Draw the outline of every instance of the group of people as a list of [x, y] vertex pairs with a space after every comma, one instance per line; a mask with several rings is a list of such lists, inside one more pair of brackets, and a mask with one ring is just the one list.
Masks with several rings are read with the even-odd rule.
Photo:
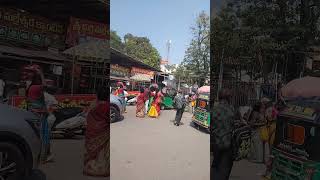
[[[88, 176], [103, 177], [110, 177], [110, 154], [109, 150], [110, 130], [110, 121], [108, 117], [109, 107], [109, 91], [104, 87], [100, 87], [97, 92], [97, 100], [95, 105], [89, 112], [87, 118], [87, 125], [85, 139], [85, 144], [84, 167], [83, 173]], [[48, 108], [46, 102], [45, 95], [47, 88], [43, 73], [41, 69], [38, 65], [31, 65], [27, 68], [28, 72], [28, 79], [25, 84], [26, 88], [27, 110], [39, 115], [41, 127], [40, 130], [40, 137], [42, 144], [40, 160], [42, 164], [54, 161], [51, 151], [51, 127], [48, 121]]]
[[144, 118], [146, 115], [153, 118], [157, 118], [160, 116], [161, 110], [161, 104], [163, 100], [163, 95], [157, 86], [150, 86], [149, 88], [147, 87], [142, 87], [141, 86], [139, 95], [137, 97], [136, 112], [136, 116], [140, 118]]
[[[212, 179], [228, 180], [232, 169], [234, 158], [234, 153], [233, 144], [234, 142], [233, 133], [235, 129], [235, 121], [237, 118], [238, 112], [231, 104], [232, 92], [228, 89], [222, 89], [219, 93], [218, 99], [219, 103], [213, 107], [212, 118], [215, 122], [211, 124], [212, 139], [211, 137], [212, 142], [213, 160], [211, 168], [212, 168]], [[251, 127], [252, 131], [252, 140], [250, 149], [249, 158], [252, 161], [260, 163], [266, 163], [266, 172], [261, 175], [266, 175], [269, 173], [270, 161], [266, 160], [265, 148], [268, 144], [270, 153], [274, 140], [275, 128], [276, 130], [275, 123], [278, 113], [281, 108], [281, 104], [274, 104], [269, 100], [264, 98], [253, 107], [240, 121]]]

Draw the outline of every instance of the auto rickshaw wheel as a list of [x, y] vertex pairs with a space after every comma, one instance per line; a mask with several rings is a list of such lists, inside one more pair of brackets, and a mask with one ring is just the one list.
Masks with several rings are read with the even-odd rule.
[[161, 105], [161, 110], [164, 110], [165, 109], [164, 105]]

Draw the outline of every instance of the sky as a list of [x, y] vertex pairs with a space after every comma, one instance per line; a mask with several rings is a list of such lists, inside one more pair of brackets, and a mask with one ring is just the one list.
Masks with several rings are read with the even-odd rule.
[[123, 38], [125, 34], [130, 33], [136, 36], [148, 37], [153, 45], [159, 52], [163, 59], [167, 58], [166, 42], [171, 39], [171, 44], [169, 60], [169, 64], [177, 64], [183, 61], [186, 48], [187, 48], [192, 38], [191, 30], [191, 26], [195, 24], [196, 17], [200, 14], [201, 11], [205, 11], [209, 16], [210, 12], [210, 0], [111, 0], [110, 6], [111, 12], [110, 11], [111, 29], [117, 31], [118, 35]]

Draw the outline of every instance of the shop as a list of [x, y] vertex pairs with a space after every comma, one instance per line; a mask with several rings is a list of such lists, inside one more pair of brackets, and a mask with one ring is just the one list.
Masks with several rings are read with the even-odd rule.
[[[69, 82], [74, 77], [74, 89], [72, 93], [95, 93], [97, 87], [102, 86], [106, 86], [109, 74], [110, 69], [108, 61], [110, 55], [101, 55], [110, 48], [106, 45], [109, 38], [109, 26], [106, 24], [79, 18], [71, 17], [67, 35], [66, 42], [67, 46], [70, 47], [81, 48], [77, 49], [82, 55], [75, 59], [71, 54], [70, 58], [73, 59], [75, 72], [71, 72], [68, 78]], [[97, 56], [103, 57], [105, 58], [97, 58]], [[84, 46], [77, 46], [81, 44]]]
[[[94, 91], [93, 86], [104, 83], [109, 75], [109, 66], [105, 65], [106, 63], [102, 61], [97, 61], [89, 58], [79, 59], [75, 62], [73, 58], [66, 56], [63, 52], [68, 48], [84, 42], [96, 40], [104, 40], [108, 39], [109, 27], [105, 24], [109, 24], [105, 7], [105, 2], [98, 1], [92, 1], [92, 6], [88, 7], [81, 5], [82, 0], [79, 0], [79, 4], [69, 5], [63, 6], [69, 2], [60, 3], [60, 4], [53, 2], [49, 5], [37, 5], [35, 9], [35, 1], [31, 1], [25, 4], [24, 3], [8, 2], [9, 7], [0, 7], [0, 73], [7, 82], [6, 91], [8, 96], [17, 95], [24, 95], [18, 93], [19, 84], [23, 84], [23, 69], [26, 65], [33, 64], [37, 64], [41, 66], [44, 72], [45, 77], [53, 86], [57, 88], [57, 93], [63, 94], [67, 94], [71, 92], [71, 76], [75, 76], [75, 85], [76, 89], [75, 93], [92, 93], [90, 90]], [[95, 13], [99, 11], [100, 15]], [[52, 14], [53, 11], [57, 13]]]
[[[70, 60], [59, 53], [59, 50], [65, 48], [65, 33], [66, 29], [64, 24], [60, 22], [51, 20], [47, 18], [35, 15], [28, 12], [13, 8], [8, 8], [0, 7], [0, 71], [6, 82], [6, 92], [7, 96], [17, 95], [18, 93], [19, 84], [25, 80], [23, 76], [23, 67], [29, 64], [36, 63], [40, 65], [43, 69], [46, 79], [58, 88], [63, 88], [63, 73], [64, 65]], [[22, 90], [20, 95], [24, 95]]]
[[152, 83], [151, 82], [155, 80], [155, 74], [160, 71], [159, 70], [154, 68], [139, 61], [134, 58], [124, 54], [112, 48], [111, 49], [111, 55], [110, 84], [112, 88], [116, 87], [116, 83], [120, 81], [125, 83], [127, 88], [128, 92], [134, 92], [132, 93], [139, 91], [140, 87], [148, 86]]

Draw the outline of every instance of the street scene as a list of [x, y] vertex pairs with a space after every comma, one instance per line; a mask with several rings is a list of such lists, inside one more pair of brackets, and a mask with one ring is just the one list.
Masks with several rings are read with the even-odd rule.
[[109, 41], [110, 21], [109, 0], [96, 0], [62, 1], [54, 0], [36, 1], [5, 0], [0, 3], [0, 118], [0, 180], [47, 179], [52, 180], [90, 179], [92, 177], [101, 177], [105, 179], [110, 177], [110, 156], [109, 149], [110, 129], [108, 116], [110, 95], [108, 82], [110, 69]]

